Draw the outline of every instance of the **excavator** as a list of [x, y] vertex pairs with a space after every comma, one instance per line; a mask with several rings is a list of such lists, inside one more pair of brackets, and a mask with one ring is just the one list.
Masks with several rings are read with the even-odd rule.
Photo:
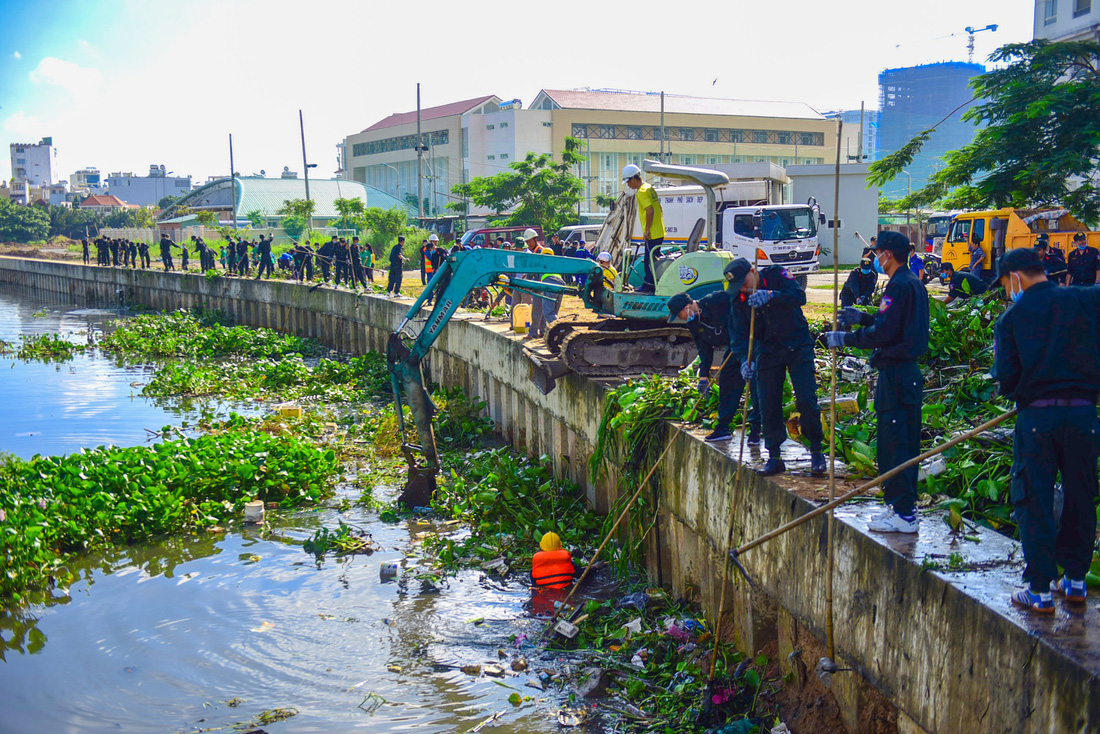
[[[490, 249], [480, 249], [452, 254], [441, 265], [387, 342], [387, 355], [401, 436], [405, 435], [403, 405], [408, 404], [420, 444], [402, 443], [402, 450], [410, 469], [401, 501], [410, 506], [427, 505], [434, 490], [439, 461], [432, 423], [436, 408], [426, 390], [422, 364], [434, 342], [471, 291], [491, 285], [505, 285], [514, 292], [554, 298], [566, 294], [579, 296], [586, 307], [600, 317], [593, 321], [556, 321], [547, 332], [547, 355], [526, 347], [524, 351], [531, 364], [531, 379], [544, 394], [553, 389], [557, 379], [571, 371], [594, 378], [656, 372], [671, 373], [683, 368], [695, 357], [694, 343], [686, 327], [668, 324], [667, 300], [676, 293], [686, 292], [697, 299], [724, 286], [723, 268], [734, 258], [730, 252], [699, 250], [699, 242], [704, 225], [715, 231], [714, 188], [729, 182], [726, 174], [717, 171], [645, 161], [643, 168], [648, 172], [701, 185], [708, 196], [708, 221], [699, 218], [685, 247], [655, 256], [652, 264], [656, 280], [655, 293], [634, 293], [617, 281], [614, 290], [606, 289], [601, 268], [591, 260]], [[598, 250], [607, 250], [626, 273], [634, 256], [631, 237], [637, 214], [635, 199], [623, 193], [597, 239]], [[584, 286], [543, 281], [545, 275], [584, 276]], [[433, 305], [425, 319], [419, 315], [429, 300]]]

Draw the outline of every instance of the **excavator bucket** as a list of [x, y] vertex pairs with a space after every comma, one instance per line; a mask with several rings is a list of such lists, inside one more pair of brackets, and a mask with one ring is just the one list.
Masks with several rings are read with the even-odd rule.
[[406, 483], [398, 497], [398, 502], [410, 508], [429, 506], [435, 491], [437, 471], [433, 467], [421, 466], [418, 462], [417, 456], [423, 452], [422, 447], [411, 444], [402, 444], [401, 450], [408, 464], [408, 471]]
[[561, 359], [553, 357], [543, 356], [525, 346], [523, 351], [528, 360], [528, 376], [543, 395], [549, 394], [556, 386], [556, 380], [572, 371], [566, 363]]

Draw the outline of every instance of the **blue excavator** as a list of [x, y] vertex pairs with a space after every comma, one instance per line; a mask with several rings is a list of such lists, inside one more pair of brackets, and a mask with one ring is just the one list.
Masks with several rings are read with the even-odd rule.
[[[553, 389], [556, 379], [569, 372], [600, 378], [678, 371], [695, 359], [694, 343], [686, 327], [668, 323], [667, 301], [673, 294], [686, 291], [696, 299], [723, 287], [723, 269], [734, 257], [728, 252], [699, 249], [698, 243], [705, 224], [714, 231], [715, 206], [709, 206], [709, 222], [699, 219], [683, 250], [662, 255], [651, 263], [657, 279], [655, 293], [636, 293], [618, 281], [613, 289], [605, 288], [602, 269], [591, 260], [491, 249], [479, 249], [452, 254], [444, 261], [387, 342], [387, 355], [401, 436], [405, 435], [404, 405], [408, 405], [420, 444], [401, 443], [409, 469], [408, 480], [400, 499], [408, 506], [426, 506], [434, 490], [439, 461], [432, 423], [436, 408], [426, 390], [422, 362], [448, 322], [472, 291], [492, 285], [506, 285], [511, 291], [553, 298], [563, 295], [577, 295], [597, 319], [588, 321], [562, 320], [553, 324], [547, 332], [545, 353], [528, 347], [523, 350], [531, 363], [530, 377], [544, 394]], [[602, 229], [596, 246], [611, 253], [613, 262], [621, 263], [621, 272], [628, 272], [635, 253], [630, 239], [637, 214], [633, 198], [623, 194]], [[729, 181], [722, 172], [645, 161], [645, 171], [702, 185], [713, 203], [713, 188]], [[546, 275], [584, 276], [584, 286], [543, 280]], [[426, 318], [420, 313], [427, 303], [433, 304]]]

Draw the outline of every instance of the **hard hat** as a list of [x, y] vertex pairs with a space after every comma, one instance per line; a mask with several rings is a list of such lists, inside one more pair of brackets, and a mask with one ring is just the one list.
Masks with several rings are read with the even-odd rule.
[[528, 241], [532, 239], [537, 239], [538, 235], [536, 231], [532, 228], [527, 228], [523, 233], [522, 237], [524, 241]]
[[622, 177], [624, 181], [628, 180], [639, 175], [643, 172], [640, 167], [634, 164], [627, 164], [622, 170]]
[[428, 239], [429, 242], [438, 242], [439, 237], [435, 234], [431, 234]]
[[543, 536], [539, 543], [541, 550], [549, 552], [549, 551], [562, 550], [562, 545], [560, 537], [555, 532], [546, 532]]
[[611, 262], [611, 254], [605, 251], [600, 253], [597, 257], [597, 261], [604, 261]]

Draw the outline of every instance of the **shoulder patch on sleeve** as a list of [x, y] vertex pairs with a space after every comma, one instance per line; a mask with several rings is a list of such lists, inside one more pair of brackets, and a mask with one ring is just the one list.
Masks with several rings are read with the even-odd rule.
[[890, 296], [884, 296], [880, 304], [878, 311], [881, 313], [886, 312], [891, 306], [893, 301]]
[[783, 276], [787, 279], [792, 280], [794, 280], [794, 276], [790, 274], [790, 272], [785, 268], [781, 268], [781, 272]]

